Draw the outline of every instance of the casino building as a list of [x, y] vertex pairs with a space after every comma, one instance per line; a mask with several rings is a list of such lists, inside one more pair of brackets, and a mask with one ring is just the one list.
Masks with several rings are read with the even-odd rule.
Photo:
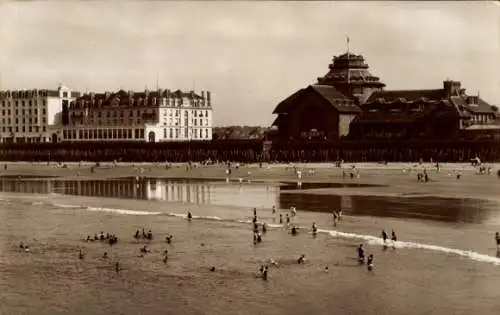
[[59, 136], [61, 141], [65, 142], [92, 141], [131, 141], [152, 142], [175, 141], [206, 141], [212, 139], [212, 113], [211, 96], [209, 91], [202, 91], [200, 96], [193, 91], [184, 92], [158, 89], [154, 91], [137, 92], [120, 90], [114, 93], [87, 93], [75, 99], [62, 113], [62, 125]]
[[58, 140], [58, 131], [62, 121], [62, 112], [64, 107], [68, 107], [70, 102], [80, 95], [78, 92], [72, 91], [68, 88], [60, 85], [57, 90], [38, 89], [28, 90], [14, 90], [0, 91], [0, 119], [1, 123], [0, 128], [0, 143], [32, 143], [55, 142]]
[[378, 77], [372, 75], [369, 70], [369, 66], [365, 61], [363, 56], [353, 54], [348, 51], [340, 56], [335, 56], [326, 75], [317, 79], [317, 83], [296, 92], [278, 104], [273, 113], [278, 115], [272, 125], [278, 139], [290, 141], [318, 138], [317, 139], [333, 140], [349, 136], [349, 127], [354, 118], [362, 112], [360, 105], [364, 103], [374, 91], [381, 91], [385, 86]]
[[334, 57], [326, 75], [317, 79], [317, 83], [297, 91], [279, 103], [273, 111], [277, 116], [271, 127], [273, 140], [290, 141], [317, 139], [328, 140], [347, 138], [356, 140], [369, 139], [431, 139], [461, 137], [466, 133], [471, 133], [479, 130], [496, 131], [500, 137], [500, 129], [495, 108], [479, 97], [467, 94], [459, 81], [445, 80], [441, 89], [421, 90], [385, 90], [385, 84], [377, 77], [372, 75], [363, 56], [350, 53], [347, 48], [347, 53]]

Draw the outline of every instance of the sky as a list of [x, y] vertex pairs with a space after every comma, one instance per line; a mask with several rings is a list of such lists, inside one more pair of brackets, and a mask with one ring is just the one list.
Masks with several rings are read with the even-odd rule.
[[402, 89], [441, 88], [443, 79], [459, 80], [468, 93], [479, 95], [492, 105], [500, 105], [500, 4], [493, 2], [369, 2], [269, 2], [119, 1], [2, 1], [0, 5], [0, 89], [56, 88], [59, 83], [76, 90], [101, 92], [121, 89], [139, 91], [156, 88], [157, 77], [161, 89], [211, 90], [215, 125], [269, 125], [275, 119], [271, 112], [278, 103], [292, 93], [317, 81], [317, 77], [325, 75], [332, 57], [346, 52], [346, 36], [350, 37], [350, 52], [364, 55], [373, 75], [380, 77], [388, 89]]

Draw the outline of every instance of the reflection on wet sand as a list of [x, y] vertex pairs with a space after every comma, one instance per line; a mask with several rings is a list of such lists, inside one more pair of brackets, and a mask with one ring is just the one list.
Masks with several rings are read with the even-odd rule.
[[[45, 194], [55, 193], [69, 195], [96, 197], [103, 197], [150, 200], [199, 204], [209, 204], [242, 207], [250, 207], [257, 206], [271, 209], [273, 204], [282, 209], [287, 209], [293, 206], [300, 210], [306, 211], [329, 212], [342, 209], [345, 214], [356, 216], [368, 216], [423, 219], [450, 222], [462, 222], [481, 223], [487, 220], [495, 219], [500, 208], [498, 204], [488, 201], [473, 199], [422, 197], [366, 196], [347, 196], [304, 194], [292, 192], [290, 185], [272, 186], [268, 184], [256, 184], [248, 185], [198, 180], [126, 179], [82, 181], [72, 180], [54, 180], [45, 178], [36, 180], [18, 179], [0, 179], [0, 191], [7, 192]], [[308, 188], [317, 188], [318, 184]]]

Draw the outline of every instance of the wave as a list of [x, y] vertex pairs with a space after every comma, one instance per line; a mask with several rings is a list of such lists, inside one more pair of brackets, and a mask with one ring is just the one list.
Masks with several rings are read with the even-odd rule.
[[108, 212], [120, 214], [129, 215], [158, 215], [162, 213], [160, 212], [154, 212], [142, 211], [123, 209], [110, 208], [98, 207], [88, 207], [85, 209], [89, 211], [100, 212]]
[[55, 203], [57, 204], [53, 204], [53, 206], [61, 208], [72, 209], [80, 209], [85, 208], [84, 206], [76, 205], [59, 204]]
[[[343, 232], [334, 230], [318, 229], [318, 233], [325, 234], [332, 237], [338, 237], [350, 239], [357, 239], [366, 241], [369, 245], [385, 246], [392, 246], [396, 248], [420, 249], [456, 255], [476, 261], [481, 262], [491, 263], [496, 265], [500, 265], [500, 258], [480, 253], [470, 250], [464, 250], [445, 247], [442, 246], [405, 241], [389, 242], [385, 244], [381, 238], [376, 236], [371, 235]], [[75, 205], [57, 204], [53, 206], [64, 208], [80, 208], [88, 211], [101, 212], [107, 212], [125, 215], [161, 215], [182, 218], [187, 218], [187, 214], [183, 213], [174, 213], [142, 211], [136, 210], [123, 209], [99, 207], [87, 207]], [[193, 219], [229, 222], [245, 224], [251, 224], [254, 223], [250, 220], [227, 219], [214, 216], [197, 216], [193, 215]], [[266, 223], [270, 229], [284, 228], [287, 224], [274, 224]], [[308, 227], [296, 226], [300, 229], [310, 230]]]
[[379, 237], [369, 235], [341, 232], [333, 230], [326, 230], [318, 229], [318, 232], [327, 234], [333, 237], [339, 237], [353, 239], [361, 239], [367, 241], [369, 245], [391, 246], [399, 248], [422, 249], [456, 255], [477, 261], [491, 263], [496, 265], [500, 265], [500, 258], [468, 250], [463, 250], [457, 249], [434, 245], [404, 241], [388, 242], [384, 244], [383, 240]]

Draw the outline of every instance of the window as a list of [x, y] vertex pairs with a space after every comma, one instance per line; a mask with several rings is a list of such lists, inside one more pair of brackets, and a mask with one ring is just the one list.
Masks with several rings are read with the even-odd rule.
[[199, 137], [202, 138], [203, 138], [203, 131], [201, 128], [199, 131]]
[[165, 127], [164, 132], [164, 138], [167, 138], [167, 130]]
[[171, 128], [169, 128], [169, 138], [173, 138], [173, 129]]
[[66, 98], [68, 97], [68, 92], [63, 92], [63, 97]]
[[208, 129], [205, 129], [205, 138], [209, 139], [207, 138], [209, 138], [209, 134]]

